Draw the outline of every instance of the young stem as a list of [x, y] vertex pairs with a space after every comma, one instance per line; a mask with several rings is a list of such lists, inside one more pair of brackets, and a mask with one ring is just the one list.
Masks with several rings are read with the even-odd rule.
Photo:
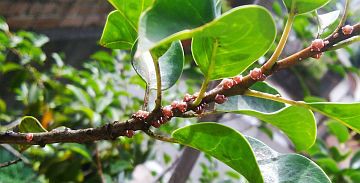
[[203, 82], [200, 90], [199, 95], [196, 99], [193, 104], [195, 106], [199, 105], [204, 97], [209, 83], [210, 81], [210, 76], [213, 71], [215, 62], [215, 57], [217, 50], [217, 49], [219, 45], [218, 40], [215, 39], [213, 43], [213, 47], [212, 52], [210, 63], [208, 70], [208, 72], [205, 76], [205, 80]]
[[166, 142], [174, 143], [178, 143], [175, 139], [168, 137], [156, 134], [150, 130], [145, 130], [147, 131], [144, 131], [147, 135], [157, 140], [163, 141]]
[[274, 95], [257, 91], [251, 90], [249, 89], [245, 91], [244, 95], [249, 96], [260, 98], [267, 99], [283, 103], [290, 104], [290, 105], [304, 107], [310, 109], [310, 107], [304, 102], [300, 101], [296, 101], [283, 98], [282, 97], [278, 95]]
[[339, 43], [328, 49], [329, 50], [336, 50], [342, 48], [343, 48], [356, 42], [360, 42], [360, 36], [355, 36], [357, 37], [353, 37], [345, 41]]
[[195, 106], [199, 105], [204, 97], [209, 83], [209, 79], [207, 77], [203, 82], [201, 88], [199, 92], [199, 96], [196, 99], [193, 104]]
[[155, 106], [154, 111], [155, 111], [161, 108], [162, 93], [161, 86], [162, 81], [161, 80], [160, 66], [159, 65], [158, 58], [152, 54], [154, 65], [156, 77], [157, 95], [155, 102]]
[[272, 67], [276, 62], [280, 56], [284, 48], [290, 33], [295, 17], [294, 2], [296, 1], [293, 1], [292, 7], [287, 20], [283, 33], [281, 37], [278, 45], [273, 54], [270, 58], [263, 66], [263, 71], [266, 70], [270, 70]]
[[343, 14], [336, 30], [335, 29], [335, 33], [339, 31], [341, 29], [344, 24], [345, 24], [348, 13], [349, 6], [350, 4], [350, 0], [345, 0], [345, 5]]
[[149, 99], [150, 89], [148, 85], [147, 84], [144, 96], [144, 102], [142, 108], [143, 109], [141, 110], [148, 111], [148, 105]]

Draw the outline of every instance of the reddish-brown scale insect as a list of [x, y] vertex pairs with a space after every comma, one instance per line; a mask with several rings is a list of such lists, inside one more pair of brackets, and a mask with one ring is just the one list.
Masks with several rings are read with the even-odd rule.
[[258, 81], [264, 81], [266, 79], [266, 75], [263, 74], [261, 69], [259, 68], [254, 68], [254, 69], [250, 71], [250, 76], [253, 80]]
[[162, 113], [164, 117], [169, 119], [170, 118], [173, 116], [172, 107], [170, 106], [166, 106], [162, 109]]
[[136, 112], [133, 116], [133, 117], [144, 120], [145, 119], [149, 116], [150, 113], [148, 111], [144, 111], [140, 110]]
[[240, 76], [236, 76], [233, 78], [232, 79], [235, 84], [238, 84], [242, 82], [243, 78], [241, 75]]
[[186, 112], [187, 108], [187, 103], [185, 102], [179, 102], [176, 108], [180, 111], [182, 112]]
[[324, 49], [325, 44], [323, 40], [321, 39], [314, 39], [316, 40], [312, 41], [311, 47], [311, 51], [320, 51], [323, 47]]
[[134, 136], [135, 132], [132, 130], [126, 130], [125, 132], [125, 136], [129, 138], [132, 138]]
[[159, 120], [151, 122], [151, 126], [156, 127], [154, 128], [159, 128], [161, 125], [160, 121]]
[[225, 95], [221, 95], [217, 94], [215, 98], [215, 102], [219, 104], [222, 104], [226, 102], [227, 101], [227, 97], [226, 99]]
[[224, 90], [225, 89], [229, 89], [233, 87], [235, 83], [233, 83], [235, 82], [231, 79], [226, 78], [222, 80], [221, 84]]
[[187, 93], [188, 94], [185, 94], [183, 101], [186, 102], [190, 102], [196, 98], [196, 97]]
[[348, 35], [352, 34], [352, 33], [354, 29], [354, 27], [350, 25], [344, 25], [346, 26], [342, 27], [342, 31], [344, 35]]
[[33, 139], [33, 134], [31, 133], [27, 133], [25, 137], [27, 142], [31, 142]]

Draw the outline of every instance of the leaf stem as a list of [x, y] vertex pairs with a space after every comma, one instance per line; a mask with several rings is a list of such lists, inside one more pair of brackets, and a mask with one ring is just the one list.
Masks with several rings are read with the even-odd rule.
[[213, 47], [212, 52], [210, 63], [207, 74], [205, 75], [205, 79], [202, 84], [199, 94], [199, 95], [196, 99], [193, 104], [195, 106], [199, 105], [204, 97], [209, 83], [210, 81], [210, 77], [213, 71], [215, 62], [215, 56], [217, 51], [217, 47], [219, 46], [218, 40], [216, 38], [213, 43]]
[[200, 90], [199, 93], [198, 97], [196, 99], [193, 104], [195, 106], [199, 105], [204, 97], [209, 83], [209, 79], [207, 77], [203, 82]]
[[310, 109], [310, 107], [304, 102], [300, 101], [296, 101], [288, 99], [283, 98], [279, 95], [274, 95], [257, 91], [251, 90], [249, 89], [244, 92], [244, 95], [249, 96], [260, 98], [267, 99], [279, 102], [288, 104], [290, 105], [304, 107]]
[[178, 143], [175, 139], [168, 137], [157, 134], [156, 134], [150, 130], [145, 130], [147, 131], [144, 131], [147, 135], [157, 140], [163, 141], [166, 142], [174, 143]]
[[283, 33], [281, 37], [278, 45], [275, 50], [273, 54], [270, 58], [263, 66], [263, 71], [270, 70], [272, 67], [276, 62], [280, 56], [285, 46], [287, 41], [293, 24], [295, 17], [295, 2], [297, 1], [293, 1], [291, 9], [285, 26]]
[[162, 83], [161, 78], [160, 68], [158, 60], [158, 58], [152, 54], [154, 65], [156, 77], [157, 95], [155, 102], [155, 106], [154, 111], [155, 111], [161, 108], [162, 98], [162, 92], [161, 87]]
[[148, 105], [149, 99], [150, 89], [148, 85], [146, 85], [146, 91], [145, 89], [144, 99], [143, 103], [142, 110], [147, 111], [148, 111]]
[[356, 42], [360, 42], [360, 36], [355, 36], [357, 37], [353, 37], [349, 39], [339, 43], [328, 49], [329, 51], [336, 50], [342, 48], [343, 48]]
[[348, 11], [350, 3], [351, 0], [345, 0], [345, 5], [343, 14], [337, 28], [336, 28], [334, 33], [336, 33], [341, 29], [344, 24], [345, 24], [348, 13]]

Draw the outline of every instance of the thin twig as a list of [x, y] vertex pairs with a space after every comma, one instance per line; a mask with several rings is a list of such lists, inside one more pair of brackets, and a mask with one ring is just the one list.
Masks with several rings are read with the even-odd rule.
[[19, 158], [14, 160], [13, 160], [3, 163], [0, 164], [0, 168], [3, 168], [17, 163], [21, 161], [21, 159]]
[[30, 160], [23, 155], [18, 151], [11, 146], [12, 145], [6, 144], [0, 144], [2, 147], [12, 154], [18, 158], [19, 158], [26, 164], [30, 164]]
[[160, 182], [160, 181], [163, 177], [164, 176], [170, 171], [175, 168], [175, 167], [178, 163], [180, 159], [180, 157], [177, 157], [175, 161], [160, 174], [153, 182], [153, 183], [157, 183]]
[[102, 167], [101, 160], [98, 149], [98, 145], [96, 143], [95, 150], [96, 161], [97, 167], [97, 171], [101, 180], [101, 183], [106, 183], [106, 180], [103, 173]]

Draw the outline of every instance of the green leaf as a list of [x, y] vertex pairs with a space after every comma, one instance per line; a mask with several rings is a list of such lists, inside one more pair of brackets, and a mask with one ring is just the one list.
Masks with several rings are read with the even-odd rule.
[[[316, 122], [312, 112], [310, 110], [300, 107], [293, 106], [285, 108], [285, 105], [281, 103], [269, 100], [246, 96], [234, 96], [229, 98], [227, 102], [221, 105], [216, 105], [216, 111], [229, 112], [247, 115], [255, 117], [265, 122], [269, 123], [278, 128], [286, 134], [295, 145], [297, 151], [305, 150], [309, 148], [315, 143], [316, 137]], [[251, 89], [275, 95], [279, 93], [265, 82], [258, 82], [251, 87]]]
[[231, 77], [243, 72], [257, 60], [267, 52], [274, 41], [276, 34], [275, 24], [270, 13], [265, 9], [259, 6], [243, 6], [229, 11], [218, 19], [204, 28], [201, 32], [195, 34], [192, 43], [192, 51], [195, 61], [206, 78], [213, 80]]
[[313, 114], [310, 110], [300, 107], [295, 106], [291, 106], [283, 109], [279, 111], [272, 113], [262, 113], [254, 111], [239, 111], [235, 113], [243, 114], [256, 117], [257, 118], [268, 123], [269, 123], [278, 128], [287, 135], [294, 144], [297, 151], [305, 150], [311, 147], [315, 143], [316, 137], [316, 122]]
[[117, 10], [115, 10], [108, 15], [106, 23], [100, 40], [100, 44], [105, 47], [115, 49], [125, 49], [123, 50], [131, 49], [137, 37], [137, 30], [131, 22], [124, 17], [124, 14]]
[[355, 153], [350, 162], [350, 167], [354, 169], [360, 169], [360, 151], [359, 151]]
[[117, 9], [109, 14], [100, 40], [100, 44], [107, 48], [118, 49], [130, 50], [133, 46], [137, 38], [137, 34], [139, 18], [142, 12], [152, 4], [153, 0], [138, 0], [134, 1], [126, 0], [109, 0], [110, 3]]
[[[152, 51], [152, 53], [160, 56], [158, 60], [159, 62], [161, 78], [162, 89], [165, 90], [173, 86], [180, 77], [182, 73], [184, 64], [184, 54], [182, 46], [180, 41], [176, 41], [169, 46], [165, 46], [165, 48], [159, 47]], [[153, 60], [152, 56], [149, 51], [139, 57], [132, 60], [132, 64], [135, 70], [139, 75], [147, 84], [151, 89], [157, 89], [156, 80], [155, 69]], [[137, 47], [135, 45], [134, 49]], [[135, 52], [133, 49], [133, 53]]]
[[23, 133], [27, 133], [32, 132], [36, 133], [37, 132], [47, 132], [47, 131], [41, 124], [37, 119], [31, 116], [27, 116], [23, 117], [19, 125], [19, 131]]
[[[144, 12], [140, 19], [139, 26], [139, 39], [138, 52], [143, 53], [163, 43], [168, 43], [181, 38], [189, 38], [196, 31], [194, 29], [204, 25], [215, 19], [219, 14], [217, 0], [157, 0], [150, 9]], [[200, 27], [197, 31], [201, 29]]]
[[291, 182], [304, 183], [316, 182], [323, 183], [331, 183], [331, 182], [325, 173], [313, 162], [307, 158], [301, 155], [297, 154], [281, 154], [273, 150], [262, 142], [251, 137], [246, 137], [250, 144], [254, 152], [259, 165], [263, 176], [266, 183], [282, 183], [286, 182], [293, 183]]
[[347, 127], [346, 127], [337, 121], [333, 120], [331, 120], [326, 122], [326, 126], [327, 126], [331, 134], [335, 135], [341, 144], [345, 142], [349, 139], [350, 135], [348, 130]]
[[335, 23], [338, 18], [340, 14], [340, 10], [335, 10], [337, 11], [333, 11], [325, 14], [319, 15], [318, 16], [319, 20], [320, 28], [322, 31], [334, 23]]
[[82, 144], [78, 144], [72, 143], [70, 144], [65, 144], [62, 146], [65, 150], [66, 149], [70, 150], [79, 154], [89, 161], [91, 162], [92, 161], [92, 157], [91, 154], [88, 149], [87, 149], [85, 145]]
[[360, 133], [360, 113], [359, 115], [360, 107], [360, 103], [352, 103], [350, 104], [342, 103], [318, 102], [320, 103], [307, 103], [311, 108], [311, 109], [321, 113], [326, 116], [340, 122], [344, 125], [354, 130], [358, 133]]
[[[239, 96], [235, 96], [229, 97], [229, 98], [227, 102], [221, 105], [216, 104], [216, 110], [221, 111], [227, 112], [236, 111], [256, 111], [266, 113], [270, 113], [275, 112], [285, 107], [284, 103], [277, 102], [270, 100], [253, 97], [248, 96], [238, 95]], [[250, 89], [267, 93], [275, 95], [279, 95], [279, 92], [268, 84], [264, 82], [258, 82], [251, 86]]]
[[233, 129], [223, 125], [215, 123], [200, 123], [181, 128], [176, 130], [172, 133], [172, 137], [178, 141], [181, 144], [192, 147], [212, 156], [223, 162], [241, 174], [250, 182], [263, 182], [263, 179], [253, 153], [249, 144], [245, 138], [238, 132]]
[[293, 1], [297, 1], [295, 3], [295, 13], [297, 14], [301, 14], [313, 11], [320, 8], [325, 5], [329, 2], [331, 1], [329, 0], [283, 0], [284, 3], [288, 9], [289, 13], [290, 12], [291, 6]]
[[152, 5], [153, 1], [154, 0], [135, 0], [137, 1], [131, 0], [108, 0], [123, 16], [127, 21], [131, 23], [131, 26], [137, 28], [139, 20], [141, 13], [151, 5]]
[[327, 157], [323, 157], [325, 158], [319, 158], [316, 160], [317, 164], [323, 168], [325, 172], [329, 173], [334, 174], [338, 173], [340, 170], [338, 167], [337, 163], [334, 159]]

